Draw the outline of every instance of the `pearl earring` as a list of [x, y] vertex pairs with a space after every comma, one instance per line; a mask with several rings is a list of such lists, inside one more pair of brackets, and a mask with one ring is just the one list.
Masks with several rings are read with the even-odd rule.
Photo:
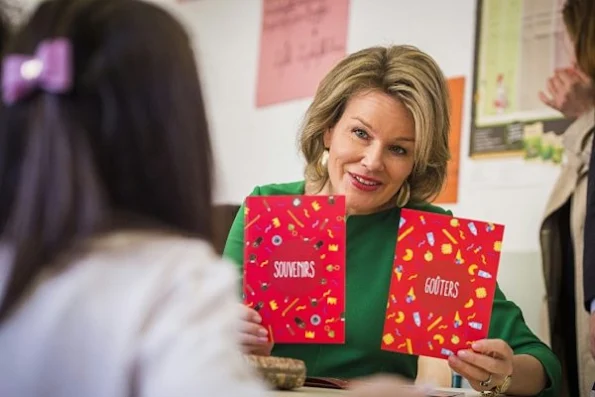
[[328, 163], [329, 154], [329, 150], [327, 149], [325, 149], [322, 154], [320, 160], [320, 164], [322, 168], [326, 168]]

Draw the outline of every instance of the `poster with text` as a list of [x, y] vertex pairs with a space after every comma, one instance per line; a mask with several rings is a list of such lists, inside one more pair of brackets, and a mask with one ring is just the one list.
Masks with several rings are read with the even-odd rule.
[[320, 81], [346, 53], [346, 42], [349, 4], [349, 0], [263, 0], [261, 37], [256, 98], [257, 108], [291, 100], [313, 96]]
[[562, 132], [571, 124], [561, 114], [542, 103], [539, 98], [539, 92], [545, 90], [548, 78], [559, 68], [568, 68], [574, 64], [573, 49], [562, 21], [561, 10], [565, 0], [479, 0], [478, 7], [476, 38], [476, 52], [470, 150], [470, 156], [501, 155], [538, 156], [556, 163], [554, 150], [549, 138], [543, 141], [534, 137], [535, 130], [548, 137]]

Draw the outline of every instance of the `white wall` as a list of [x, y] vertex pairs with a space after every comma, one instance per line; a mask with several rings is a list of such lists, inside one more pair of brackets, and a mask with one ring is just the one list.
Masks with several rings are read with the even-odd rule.
[[[199, 52], [198, 56], [209, 109], [220, 178], [216, 198], [218, 202], [240, 203], [255, 185], [301, 178], [303, 164], [296, 148], [296, 133], [310, 99], [298, 100], [258, 109], [254, 107], [261, 17], [261, 0], [199, 0], [180, 7], [183, 19], [195, 36]], [[457, 215], [501, 222], [507, 225], [505, 247], [508, 252], [538, 250], [537, 230], [542, 208], [557, 173], [556, 167], [528, 163], [520, 159], [492, 160], [472, 160], [467, 157], [471, 97], [475, 16], [475, 0], [454, 0], [446, 2], [434, 0], [351, 0], [347, 51], [352, 52], [371, 45], [398, 43], [413, 44], [432, 55], [438, 62], [447, 76], [467, 76], [467, 84], [463, 128], [459, 203], [450, 207]]]
[[[463, 123], [458, 203], [449, 207], [459, 216], [488, 220], [505, 224], [506, 228], [499, 282], [505, 293], [520, 305], [531, 328], [540, 334], [540, 305], [544, 291], [538, 244], [538, 229], [542, 211], [558, 171], [557, 167], [528, 163], [521, 159], [472, 160], [467, 156], [468, 150], [476, 4], [475, 0], [351, 0], [348, 34], [348, 52], [379, 44], [412, 44], [433, 55], [447, 76], [463, 76], [467, 77]], [[216, 201], [223, 203], [240, 203], [255, 185], [301, 179], [303, 163], [298, 153], [296, 142], [298, 128], [310, 100], [299, 100], [257, 109], [255, 105], [261, 14], [261, 0], [201, 0], [174, 7], [195, 37], [217, 159], [218, 185]]]
[[[542, 211], [558, 171], [556, 167], [528, 163], [520, 159], [471, 160], [467, 155], [468, 150], [476, 4], [475, 0], [351, 0], [348, 34], [348, 52], [379, 44], [403, 43], [416, 45], [436, 59], [447, 76], [463, 76], [467, 77], [462, 137], [459, 195], [459, 203], [448, 207], [460, 216], [489, 220], [505, 224], [506, 228], [499, 282], [505, 293], [520, 305], [531, 328], [540, 334], [540, 305], [544, 292], [538, 244], [538, 229]], [[310, 99], [292, 101], [259, 109], [255, 109], [255, 96], [261, 16], [261, 0], [200, 0], [183, 5], [181, 16], [195, 37], [217, 158], [218, 179], [217, 202], [238, 203], [258, 184], [301, 179], [303, 164], [296, 147], [297, 130]]]

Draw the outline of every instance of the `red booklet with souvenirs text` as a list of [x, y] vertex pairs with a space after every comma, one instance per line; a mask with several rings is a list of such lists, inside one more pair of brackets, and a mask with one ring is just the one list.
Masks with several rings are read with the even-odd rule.
[[403, 209], [401, 215], [381, 348], [385, 350], [403, 353], [444, 358], [462, 349], [469, 349], [472, 342], [487, 337], [496, 285], [496, 279], [504, 230], [504, 226], [496, 224], [407, 209]]
[[295, 196], [249, 196], [245, 203], [244, 276], [243, 281], [244, 303], [258, 311], [263, 320], [262, 324], [269, 330], [269, 338], [276, 343], [313, 343], [340, 344], [345, 342], [345, 253], [346, 233], [344, 196]]

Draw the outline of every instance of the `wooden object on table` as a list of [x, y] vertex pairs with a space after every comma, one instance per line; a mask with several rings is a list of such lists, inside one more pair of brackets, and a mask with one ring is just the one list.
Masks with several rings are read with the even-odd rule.
[[289, 358], [266, 356], [245, 355], [246, 359], [257, 371], [271, 387], [281, 390], [292, 390], [303, 386], [306, 378], [306, 367], [304, 361]]

